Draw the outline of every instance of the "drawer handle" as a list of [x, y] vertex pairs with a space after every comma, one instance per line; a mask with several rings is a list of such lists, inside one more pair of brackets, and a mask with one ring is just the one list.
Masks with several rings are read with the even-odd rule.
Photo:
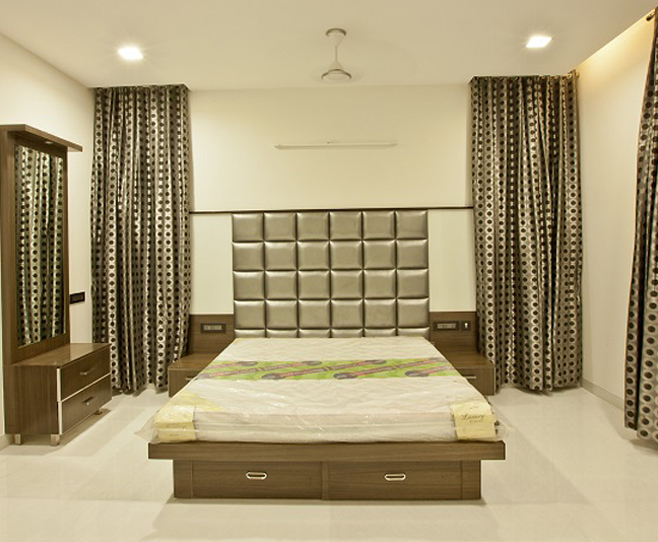
[[252, 480], [257, 480], [261, 481], [266, 479], [268, 475], [267, 474], [266, 472], [254, 472], [250, 471], [245, 474], [245, 475], [247, 479]]
[[188, 382], [192, 381], [195, 377], [196, 376], [188, 376], [184, 379]]
[[88, 406], [93, 402], [94, 398], [93, 396], [87, 399], [88, 400], [83, 401], [83, 404], [86, 406]]
[[406, 473], [388, 473], [384, 475], [384, 479], [388, 482], [401, 482], [406, 480]]
[[89, 369], [89, 370], [79, 372], [80, 376], [86, 377], [87, 376], [93, 372], [93, 369]]
[[468, 380], [477, 380], [477, 376], [473, 375], [464, 375], [464, 378]]

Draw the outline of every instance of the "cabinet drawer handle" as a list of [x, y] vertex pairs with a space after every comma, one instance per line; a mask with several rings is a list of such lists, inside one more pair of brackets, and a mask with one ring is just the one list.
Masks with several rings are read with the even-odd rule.
[[477, 376], [475, 375], [464, 375], [464, 378], [468, 380], [477, 380]]
[[250, 471], [245, 474], [245, 475], [247, 479], [252, 480], [265, 480], [268, 476], [266, 472], [254, 472]]
[[401, 482], [406, 480], [406, 473], [388, 473], [384, 475], [384, 479], [388, 482]]
[[84, 377], [87, 376], [92, 373], [93, 369], [88, 369], [90, 370], [82, 371], [79, 374]]
[[83, 401], [83, 404], [86, 406], [88, 406], [93, 402], [94, 398], [93, 396], [87, 399], [88, 400]]
[[189, 376], [185, 377], [185, 380], [188, 382], [192, 381], [196, 376], [196, 375], [192, 376]]

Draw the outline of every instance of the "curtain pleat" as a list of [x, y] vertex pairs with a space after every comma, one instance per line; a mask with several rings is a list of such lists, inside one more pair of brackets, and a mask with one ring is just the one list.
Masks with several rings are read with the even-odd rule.
[[131, 87], [97, 89], [92, 196], [92, 284], [94, 341], [111, 343], [112, 386], [120, 391], [134, 392], [151, 382], [160, 390], [167, 386], [167, 366], [184, 354], [187, 338], [190, 297], [189, 194], [188, 189], [189, 164], [188, 89], [183, 86]]
[[497, 386], [508, 382], [538, 391], [579, 385], [582, 370], [581, 297], [582, 241], [577, 100], [575, 74], [561, 77], [476, 77], [471, 83], [472, 125], [472, 184], [474, 207], [477, 290], [476, 297], [480, 345], [483, 353], [496, 364]]
[[658, 26], [655, 22], [655, 28], [644, 98], [639, 137], [637, 180], [635, 244], [629, 304], [626, 350], [625, 416], [625, 425], [635, 430], [640, 438], [658, 442], [658, 229], [658, 72]]

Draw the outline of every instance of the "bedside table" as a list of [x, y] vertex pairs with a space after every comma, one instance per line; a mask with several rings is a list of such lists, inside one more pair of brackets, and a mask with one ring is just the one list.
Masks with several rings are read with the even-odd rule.
[[218, 354], [191, 354], [181, 358], [169, 366], [168, 370], [169, 382], [169, 397], [173, 396], [179, 391], [211, 362]]
[[481, 393], [486, 396], [495, 394], [495, 367], [486, 357], [474, 350], [442, 348], [437, 346], [439, 350], [458, 371]]

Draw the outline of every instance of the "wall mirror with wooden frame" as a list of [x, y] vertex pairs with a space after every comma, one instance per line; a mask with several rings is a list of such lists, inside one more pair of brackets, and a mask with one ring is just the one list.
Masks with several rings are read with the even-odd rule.
[[17, 348], [21, 348], [65, 335], [68, 330], [65, 297], [66, 286], [64, 260], [66, 256], [64, 242], [66, 226], [64, 221], [65, 191], [64, 159], [60, 150], [54, 148], [44, 151], [34, 148], [33, 142], [23, 142], [17, 137], [14, 153], [15, 202], [17, 211], [15, 215], [15, 251]]
[[1, 198], [3, 367], [5, 407], [5, 429], [20, 444], [22, 435], [51, 434], [53, 444], [59, 443], [59, 436], [86, 417], [93, 409], [103, 405], [111, 396], [109, 381], [109, 351], [107, 345], [70, 344], [68, 253], [67, 173], [68, 151], [83, 151], [81, 146], [26, 125], [0, 126], [0, 170]]

